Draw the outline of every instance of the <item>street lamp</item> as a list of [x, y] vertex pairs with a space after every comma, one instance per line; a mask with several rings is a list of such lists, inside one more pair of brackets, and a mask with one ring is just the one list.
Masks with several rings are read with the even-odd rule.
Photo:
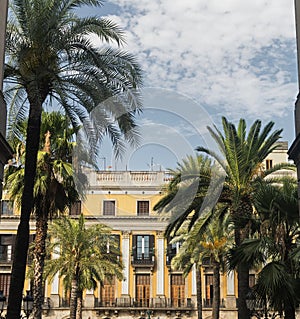
[[[141, 311], [141, 317], [140, 315], [139, 319], [151, 319], [151, 317], [152, 311], [148, 309], [148, 310], [145, 311]], [[147, 318], [145, 316], [146, 314]]]
[[[26, 294], [23, 298], [23, 310], [25, 314], [25, 317], [23, 317], [20, 313], [20, 319], [24, 318], [28, 319], [33, 309], [33, 297], [31, 294], [30, 290], [28, 290], [27, 289]], [[0, 319], [4, 319], [7, 317], [2, 315], [6, 301], [6, 298], [3, 293], [3, 290], [0, 290]]]
[[25, 314], [26, 318], [30, 318], [29, 317], [32, 311], [33, 307], [33, 296], [31, 294], [30, 290], [28, 290], [27, 289], [26, 294], [23, 299], [23, 310]]
[[2, 315], [3, 309], [4, 311], [4, 307], [6, 300], [6, 298], [3, 294], [3, 290], [0, 290], [0, 318], [4, 318]]

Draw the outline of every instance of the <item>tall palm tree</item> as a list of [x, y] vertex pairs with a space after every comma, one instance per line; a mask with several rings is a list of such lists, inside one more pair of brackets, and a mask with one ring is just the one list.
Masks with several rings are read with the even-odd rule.
[[232, 260], [233, 263], [245, 262], [252, 266], [260, 268], [257, 283], [254, 287], [255, 296], [258, 298], [258, 302], [267, 302], [273, 309], [281, 314], [284, 313], [284, 318], [289, 319], [295, 319], [295, 311], [296, 307], [299, 303], [299, 285], [300, 281], [299, 264], [299, 245], [298, 241], [299, 235], [299, 225], [297, 184], [295, 180], [286, 179], [278, 183], [261, 183], [261, 187], [254, 195], [254, 203], [257, 211], [256, 222], [258, 226], [255, 238], [249, 239], [240, 245], [240, 247], [234, 252]]
[[[74, 11], [82, 5], [96, 6], [103, 5], [101, 0], [11, 0], [10, 17], [7, 28], [5, 76], [6, 85], [5, 96], [8, 105], [12, 103], [16, 106], [28, 106], [29, 110], [26, 142], [24, 187], [22, 199], [20, 221], [17, 232], [16, 245], [12, 269], [12, 273], [8, 304], [7, 319], [17, 318], [20, 314], [29, 237], [29, 219], [33, 204], [33, 192], [40, 135], [41, 115], [43, 107], [47, 101], [57, 103], [65, 109], [75, 127], [82, 123], [88, 128], [90, 123], [88, 115], [98, 105], [103, 119], [96, 122], [100, 136], [106, 133], [110, 133], [115, 146], [118, 150], [118, 142], [122, 136], [129, 141], [134, 143], [136, 134], [134, 116], [141, 106], [138, 92], [134, 90], [141, 85], [141, 71], [133, 56], [118, 49], [113, 49], [106, 46], [102, 49], [96, 49], [89, 37], [91, 35], [107, 43], [113, 41], [120, 45], [123, 41], [123, 32], [111, 20], [95, 17], [79, 18]], [[101, 102], [116, 95], [122, 93], [114, 105], [104, 106]], [[93, 141], [97, 137], [92, 134], [88, 134]]]
[[[216, 127], [208, 127], [209, 132], [216, 142], [221, 155], [213, 151], [203, 147], [198, 147], [197, 151], [206, 153], [216, 160], [223, 168], [226, 173], [226, 178], [225, 183], [230, 212], [235, 226], [235, 242], [236, 246], [240, 246], [243, 241], [249, 236], [249, 222], [253, 213], [252, 198], [254, 186], [254, 178], [259, 172], [263, 161], [276, 147], [276, 142], [280, 137], [282, 130], [276, 130], [272, 131], [274, 123], [270, 122], [263, 128], [260, 120], [256, 120], [252, 125], [247, 133], [245, 120], [241, 119], [237, 127], [223, 116], [222, 120], [223, 128], [223, 133]], [[237, 267], [238, 281], [238, 319], [249, 319], [249, 312], [246, 304], [246, 300], [249, 284], [249, 266], [245, 263], [239, 263]], [[224, 160], [220, 157], [223, 156]]]
[[187, 237], [186, 231], [182, 233], [184, 234], [178, 235], [171, 240], [171, 243], [176, 243], [178, 242], [182, 244], [181, 248], [177, 254], [172, 260], [171, 265], [173, 269], [183, 271], [183, 276], [186, 278], [194, 266], [195, 267], [196, 277], [196, 288], [197, 310], [197, 318], [202, 319], [203, 317], [202, 313], [203, 309], [202, 300], [202, 280], [201, 271], [202, 259], [200, 258], [200, 254], [195, 254], [195, 251], [191, 249], [193, 245], [188, 243], [194, 238]]
[[[186, 276], [189, 273], [194, 263], [198, 267], [200, 267], [204, 258], [209, 258], [213, 271], [213, 290], [212, 319], [219, 319], [220, 313], [220, 274], [225, 266], [226, 255], [233, 245], [233, 241], [231, 236], [233, 231], [229, 217], [229, 214], [225, 214], [220, 210], [218, 211], [212, 211], [204, 213], [199, 218], [191, 230], [187, 234], [179, 236], [179, 240], [184, 239], [178, 255], [173, 258], [172, 264], [175, 268], [183, 269]], [[197, 282], [197, 284], [201, 284], [201, 281]], [[201, 298], [198, 302], [202, 303]], [[200, 318], [198, 312], [198, 318]]]
[[[33, 316], [37, 319], [41, 318], [44, 292], [43, 281], [43, 275], [45, 255], [45, 248], [48, 226], [48, 219], [56, 216], [58, 212], [64, 213], [68, 207], [79, 199], [79, 195], [74, 179], [74, 172], [70, 160], [72, 156], [72, 151], [75, 144], [72, 140], [75, 131], [70, 127], [67, 118], [58, 112], [42, 113], [41, 140], [41, 149], [38, 154], [38, 159], [37, 170], [34, 189], [34, 201], [33, 208], [36, 221], [36, 229], [33, 254], [34, 273], [33, 280], [33, 295], [34, 299], [33, 310]], [[8, 167], [6, 174], [6, 182], [5, 187], [13, 200], [20, 206], [24, 182], [24, 153], [19, 155], [15, 165]], [[18, 136], [25, 138], [26, 130], [26, 126], [23, 121], [19, 126], [19, 132]], [[24, 147], [19, 147], [23, 143], [14, 137], [11, 143], [16, 145], [16, 149], [24, 152]]]
[[[184, 238], [183, 249], [180, 250], [180, 254], [174, 260], [174, 266], [182, 268], [184, 276], [188, 274], [194, 264], [196, 265], [197, 281], [197, 296], [198, 318], [201, 319], [202, 315], [201, 281], [200, 266], [202, 263], [203, 247], [197, 245], [201, 236], [213, 217], [212, 208], [214, 204], [209, 201], [204, 202], [211, 186], [216, 190], [220, 189], [221, 182], [219, 183], [221, 175], [215, 174], [211, 160], [201, 155], [196, 156], [189, 156], [177, 165], [176, 169], [170, 171], [173, 176], [172, 180], [167, 186], [165, 192], [165, 196], [155, 205], [154, 209], [161, 213], [166, 213], [168, 218], [168, 225], [165, 231], [165, 236], [169, 238], [175, 237], [177, 241], [188, 234], [188, 239]], [[184, 235], [177, 235], [178, 232], [184, 231]], [[190, 236], [190, 230], [194, 235]], [[197, 229], [196, 234], [194, 229]]]
[[[51, 238], [51, 241], [48, 247], [49, 253], [56, 254], [59, 258], [51, 259], [47, 262], [46, 269], [46, 274], [51, 279], [57, 272], [63, 279], [65, 289], [70, 290], [70, 319], [80, 319], [76, 313], [77, 308], [81, 306], [82, 294], [83, 289], [95, 289], [97, 285], [97, 281], [104, 282], [104, 278], [111, 278], [115, 276], [119, 279], [123, 278], [122, 270], [123, 268], [119, 258], [120, 256], [120, 251], [117, 243], [111, 235], [111, 231], [107, 226], [100, 224], [94, 225], [90, 227], [86, 227], [83, 215], [81, 215], [78, 220], [67, 218], [61, 218], [56, 220], [51, 224], [49, 233]], [[109, 253], [107, 250], [107, 243], [109, 243]]]

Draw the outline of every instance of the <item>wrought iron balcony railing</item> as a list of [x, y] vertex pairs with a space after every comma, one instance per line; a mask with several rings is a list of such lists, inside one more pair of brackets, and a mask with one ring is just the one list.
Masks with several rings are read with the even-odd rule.
[[116, 298], [108, 300], [101, 301], [96, 300], [95, 305], [96, 308], [140, 308], [163, 309], [178, 309], [176, 308], [185, 309], [192, 309], [194, 306], [192, 302], [191, 298], [167, 298], [163, 297], [151, 298], [139, 299], [127, 297], [122, 297], [120, 298]]
[[131, 259], [131, 263], [132, 265], [137, 267], [138, 266], [154, 266], [155, 261], [155, 257], [154, 253], [142, 254], [138, 254], [134, 252], [132, 255]]

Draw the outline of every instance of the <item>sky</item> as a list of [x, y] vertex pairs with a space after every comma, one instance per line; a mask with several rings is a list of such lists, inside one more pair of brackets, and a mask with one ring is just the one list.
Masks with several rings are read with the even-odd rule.
[[[141, 128], [142, 139], [139, 148], [129, 149], [121, 161], [116, 161], [104, 142], [102, 153], [102, 163], [115, 169], [159, 169], [172, 168], [188, 154], [195, 154], [195, 147], [203, 144], [208, 147], [213, 147], [205, 129], [207, 125], [215, 125], [221, 129], [221, 116], [225, 117], [236, 124], [243, 117], [247, 122], [248, 127], [258, 118], [265, 124], [270, 121], [275, 121], [275, 129], [283, 128], [282, 139], [288, 141], [290, 145], [294, 139], [294, 105], [298, 92], [294, 8], [294, 0], [253, 0], [249, 1], [231, 0], [107, 0], [101, 8], [82, 8], [79, 14], [107, 16], [122, 27], [125, 32], [126, 42], [123, 49], [135, 55], [144, 71], [144, 111], [138, 120]], [[95, 42], [96, 46], [103, 44]]]

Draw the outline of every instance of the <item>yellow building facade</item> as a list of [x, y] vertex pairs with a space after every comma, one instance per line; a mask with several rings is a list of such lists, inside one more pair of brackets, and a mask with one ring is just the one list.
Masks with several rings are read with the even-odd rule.
[[[113, 233], [118, 239], [124, 267], [123, 273], [124, 277], [123, 281], [105, 282], [94, 291], [85, 291], [84, 298], [83, 318], [153, 318], [157, 319], [178, 318], [197, 318], [196, 303], [196, 269], [192, 270], [188, 277], [184, 278], [181, 272], [171, 269], [171, 261], [179, 248], [179, 244], [169, 244], [163, 235], [168, 221], [152, 209], [163, 196], [163, 188], [170, 180], [169, 172], [159, 171], [94, 171], [88, 170], [86, 174], [89, 181], [89, 187], [84, 201], [78, 203], [71, 208], [70, 215], [76, 218], [83, 212], [87, 225], [101, 223], [111, 227]], [[11, 264], [14, 250], [14, 239], [18, 223], [18, 217], [5, 194], [1, 203], [0, 240], [0, 288], [7, 297], [10, 281]], [[62, 287], [61, 280], [57, 275], [51, 283], [46, 283], [45, 294], [44, 316], [53, 319], [68, 318], [68, 299]], [[237, 282], [235, 273], [221, 275], [221, 319], [237, 319], [236, 299], [237, 295]], [[203, 264], [201, 271], [202, 281], [203, 319], [210, 318], [213, 294], [213, 273], [209, 262]], [[281, 150], [281, 156], [269, 156], [267, 160], [272, 160], [272, 166], [286, 158], [287, 144]], [[250, 285], [255, 282], [255, 275], [253, 271], [250, 275]], [[34, 234], [34, 222], [32, 219], [31, 228], [32, 238]], [[26, 289], [30, 289], [30, 284], [26, 281]]]
[[[102, 223], [112, 228], [112, 233], [118, 237], [124, 266], [124, 281], [107, 282], [101, 287], [94, 291], [86, 291], [84, 301], [86, 318], [97, 316], [109, 318], [115, 317], [124, 318], [137, 318], [150, 316], [152, 318], [196, 318], [196, 273], [194, 269], [187, 278], [183, 277], [181, 272], [171, 269], [171, 261], [180, 247], [176, 244], [169, 244], [164, 237], [164, 231], [168, 222], [152, 209], [163, 195], [163, 186], [171, 180], [168, 172], [156, 171], [137, 172], [133, 171], [89, 171], [87, 174], [90, 186], [84, 202], [80, 202], [70, 210], [72, 215], [84, 214], [87, 224]], [[231, 274], [222, 276], [222, 318], [235, 318], [235, 276]], [[202, 268], [203, 283], [202, 292], [206, 316], [203, 318], [210, 316], [213, 295], [212, 284], [212, 270], [209, 263]], [[61, 296], [63, 292], [58, 278], [48, 286], [47, 295], [51, 299], [52, 309], [58, 309], [63, 304]]]

